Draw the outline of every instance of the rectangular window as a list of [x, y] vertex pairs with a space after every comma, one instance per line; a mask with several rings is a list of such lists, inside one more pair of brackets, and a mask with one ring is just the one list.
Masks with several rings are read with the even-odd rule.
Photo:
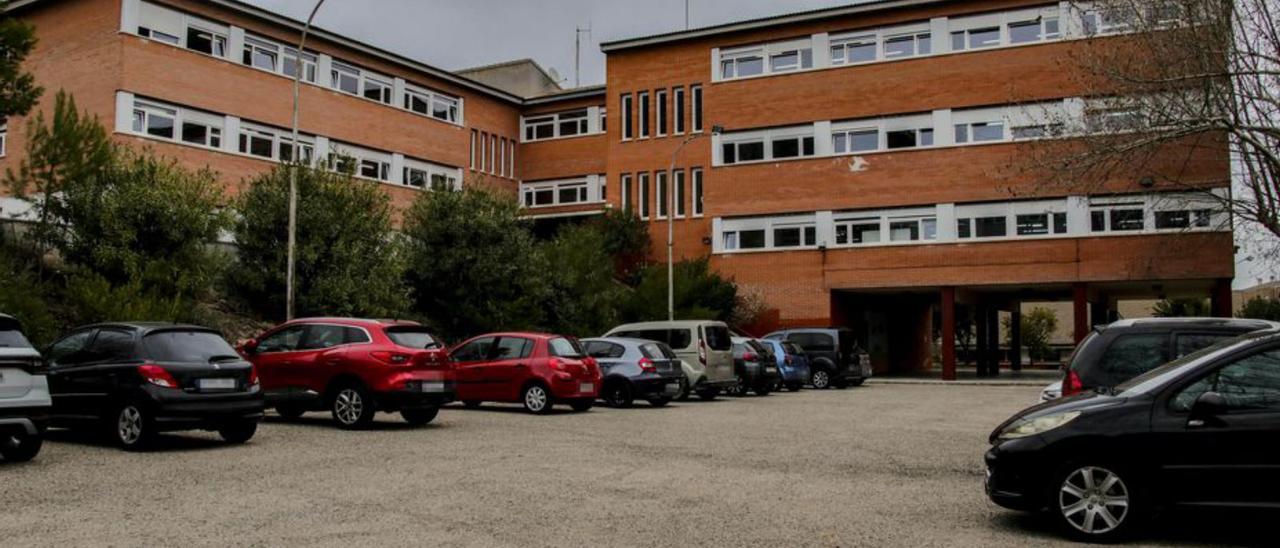
[[974, 219], [974, 233], [976, 238], [990, 238], [1003, 237], [1007, 236], [1007, 218], [1003, 216], [997, 217], [983, 217]]
[[700, 217], [704, 215], [704, 191], [703, 170], [699, 168], [692, 171], [693, 187], [693, 216]]
[[656, 173], [655, 177], [658, 218], [665, 219], [668, 215], [670, 203], [670, 199], [668, 183], [668, 173], [664, 171]]
[[222, 128], [214, 125], [190, 120], [185, 120], [182, 124], [181, 137], [182, 141], [192, 144], [214, 148], [220, 148], [222, 143]]
[[525, 119], [525, 141], [528, 142], [554, 138], [556, 135], [556, 117], [553, 115], [528, 118]]
[[770, 72], [775, 73], [779, 73], [805, 69], [809, 69], [813, 67], [813, 53], [811, 48], [801, 48], [774, 53], [770, 57]]
[[133, 132], [168, 139], [175, 139], [175, 134], [178, 114], [176, 109], [145, 103], [135, 103], [133, 115]]
[[880, 148], [878, 129], [872, 128], [870, 129], [861, 129], [833, 132], [833, 150], [835, 154], [840, 154], [875, 151]]
[[561, 137], [583, 135], [588, 133], [588, 121], [589, 111], [585, 110], [556, 114], [557, 122], [556, 126], [557, 130], [556, 136]]
[[638, 175], [638, 182], [640, 194], [639, 198], [640, 204], [640, 218], [648, 220], [650, 214], [651, 207], [649, 182], [650, 176], [648, 173], [642, 173]]
[[369, 76], [365, 76], [362, 89], [362, 95], [367, 99], [391, 105], [392, 83]]
[[1000, 40], [1001, 31], [1000, 27], [986, 27], [953, 32], [952, 35], [952, 47], [953, 51], [961, 51], [991, 47], [1000, 45]]
[[1018, 236], [1031, 236], [1046, 235], [1050, 234], [1051, 229], [1050, 224], [1050, 216], [1047, 214], [1029, 214], [1016, 216], [1016, 231]]
[[498, 172], [499, 176], [506, 177], [507, 175], [506, 171], [507, 161], [507, 139], [504, 137], [499, 139], [499, 155]]
[[692, 104], [692, 129], [694, 133], [699, 133], [703, 131], [703, 90], [701, 86], [691, 86]]
[[666, 136], [668, 132], [668, 119], [669, 115], [668, 108], [668, 90], [659, 90], [656, 92], [657, 136]]
[[881, 226], [879, 218], [860, 218], [856, 219], [837, 221], [836, 228], [836, 245], [858, 245], [881, 242]]
[[622, 140], [629, 140], [633, 138], [633, 120], [632, 116], [633, 112], [632, 97], [630, 94], [626, 94], [621, 97], [621, 101], [622, 133]]
[[632, 206], [632, 176], [629, 174], [623, 174], [620, 179], [620, 209], [625, 212], [631, 212]]
[[357, 68], [334, 61], [332, 64], [330, 85], [333, 88], [352, 95], [360, 95], [361, 89], [361, 73]]
[[250, 129], [242, 129], [240, 137], [240, 152], [246, 154], [268, 159], [276, 159], [275, 142], [276, 138], [275, 134], [266, 131]]
[[642, 92], [638, 94], [639, 112], [639, 138], [643, 139], [650, 136], [650, 117], [651, 113], [650, 96], [648, 92]]
[[764, 229], [752, 230], [740, 231], [738, 234], [738, 249], [764, 249], [766, 246], [766, 233]]
[[277, 72], [278, 68], [279, 52], [279, 46], [269, 42], [250, 37], [244, 38], [243, 60], [243, 64], [264, 70], [273, 72]]
[[757, 140], [732, 143], [723, 143], [723, 163], [727, 165], [738, 163], [765, 160], [765, 144], [763, 140]]
[[674, 134], [682, 134], [685, 132], [686, 122], [685, 91], [683, 87], [677, 87], [673, 93], [673, 102]]
[[489, 150], [488, 167], [489, 167], [488, 172], [491, 174], [496, 174], [497, 170], [497, 136], [493, 134], [490, 138]]
[[779, 248], [812, 247], [816, 245], [816, 226], [796, 226], [794, 227], [778, 227], [773, 229], [773, 247]]
[[217, 57], [226, 57], [227, 37], [222, 34], [192, 26], [187, 28], [186, 48]]
[[451, 123], [460, 123], [459, 119], [461, 100], [457, 98], [414, 86], [406, 85], [403, 103], [403, 109]]
[[931, 33], [926, 32], [887, 37], [884, 42], [884, 59], [891, 59], [911, 57], [921, 55], [927, 55], [931, 53]]
[[1121, 205], [1117, 204], [1103, 209], [1095, 209], [1091, 211], [1091, 231], [1096, 232], [1123, 232], [1140, 231], [1145, 228], [1145, 214], [1140, 205]]
[[470, 153], [470, 169], [474, 171], [477, 169], [477, 130], [471, 130]]
[[974, 142], [983, 142], [1002, 141], [1005, 139], [1004, 122], [978, 122], [980, 123], [960, 124], [955, 125], [955, 142], [959, 144]]
[[1066, 234], [1068, 231], [1068, 218], [1065, 212], [1053, 213], [1053, 229], [1055, 234]]
[[524, 206], [532, 208], [570, 205], [588, 202], [588, 183], [584, 180], [576, 180], [525, 184], [521, 184]]
[[7, 123], [7, 118], [0, 119], [0, 157], [7, 156], [7, 132], [8, 128]]
[[[316, 83], [318, 68], [318, 56], [308, 53], [302, 53], [301, 58], [303, 69], [301, 80], [311, 83]], [[283, 47], [282, 68], [282, 74], [291, 78], [296, 77], [299, 55], [296, 48]]]
[[925, 218], [896, 220], [891, 220], [889, 227], [890, 229], [890, 241], [919, 241], [923, 240], [930, 241], [936, 239], [936, 218], [929, 217]]
[[1039, 42], [1042, 38], [1042, 26], [1040, 21], [1035, 20], [1010, 23], [1008, 26], [1009, 37], [1010, 43], [1015, 44], [1034, 42]]
[[1179, 211], [1159, 211], [1155, 212], [1156, 229], [1164, 230], [1169, 229], [1207, 228], [1211, 226], [1212, 210], [1181, 210]]
[[887, 144], [887, 148], [891, 150], [896, 149], [933, 146], [933, 129], [929, 128], [917, 129], [890, 131], [886, 133]]
[[722, 79], [733, 79], [760, 75], [764, 73], [764, 59], [762, 50], [754, 49], [738, 52], [721, 54], [721, 73]]
[[686, 214], [686, 202], [685, 183], [686, 175], [685, 170], [681, 169], [674, 172], [674, 186], [675, 214], [677, 218], [683, 218]]
[[836, 65], [855, 64], [876, 61], [877, 57], [878, 46], [875, 34], [866, 35], [832, 40], [831, 53], [831, 64]]

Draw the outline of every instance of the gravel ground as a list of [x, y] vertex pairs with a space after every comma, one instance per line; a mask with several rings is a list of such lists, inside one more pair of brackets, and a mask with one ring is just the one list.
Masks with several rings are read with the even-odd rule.
[[[314, 412], [296, 424], [270, 420], [246, 447], [224, 447], [213, 434], [166, 435], [154, 453], [131, 454], [98, 445], [85, 435], [56, 430], [35, 463], [0, 466], [0, 540], [4, 546], [175, 545], [684, 546], [1028, 546], [1062, 542], [1046, 519], [1001, 510], [983, 495], [981, 458], [990, 428], [1037, 397], [1035, 387], [870, 385], [847, 391], [816, 391], [682, 404], [534, 417], [512, 406], [489, 405], [476, 411], [451, 406], [428, 428], [409, 428], [394, 415], [382, 415], [371, 432], [344, 432], [329, 425], [327, 415]], [[1168, 544], [1271, 544], [1275, 535], [1261, 530], [1265, 517], [1227, 513], [1219, 515], [1184, 514], [1160, 519], [1147, 541]]]

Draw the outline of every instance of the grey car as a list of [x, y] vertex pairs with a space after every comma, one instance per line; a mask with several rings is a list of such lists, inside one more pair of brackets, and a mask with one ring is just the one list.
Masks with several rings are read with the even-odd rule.
[[42, 446], [44, 433], [48, 423], [52, 405], [42, 356], [28, 341], [23, 334], [20, 322], [11, 316], [0, 313], [0, 454], [6, 461], [15, 462], [29, 461], [38, 454]]
[[630, 407], [635, 399], [647, 400], [654, 407], [664, 406], [680, 394], [682, 388], [687, 382], [678, 357], [668, 345], [655, 341], [627, 338], [599, 338], [582, 340], [587, 354], [598, 362], [603, 379], [599, 397], [609, 406], [616, 408]]

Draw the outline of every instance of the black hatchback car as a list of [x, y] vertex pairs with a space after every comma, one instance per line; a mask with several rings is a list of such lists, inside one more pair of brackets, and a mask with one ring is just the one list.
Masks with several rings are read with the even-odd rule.
[[1272, 329], [1231, 339], [1159, 367], [1111, 389], [1102, 389], [1029, 408], [1000, 425], [990, 436], [991, 448], [985, 457], [987, 472], [986, 491], [991, 500], [1007, 508], [1032, 511], [1048, 509], [1068, 534], [1082, 540], [1104, 542], [1126, 535], [1157, 506], [1174, 505], [1280, 508], [1280, 390], [1280, 330]]
[[58, 427], [99, 429], [121, 447], [132, 450], [146, 448], [159, 432], [199, 429], [217, 431], [229, 443], [243, 443], [252, 438], [263, 415], [264, 400], [254, 366], [242, 359], [217, 331], [197, 326], [154, 323], [111, 323], [80, 328], [51, 345], [46, 353], [49, 384], [53, 403], [52, 424]]
[[852, 386], [860, 386], [872, 376], [870, 358], [861, 348], [852, 330], [845, 328], [802, 328], [781, 330], [768, 334], [763, 338], [794, 343], [802, 349], [808, 358], [810, 369], [810, 378], [808, 383], [816, 389], [826, 389], [832, 387], [843, 389]]

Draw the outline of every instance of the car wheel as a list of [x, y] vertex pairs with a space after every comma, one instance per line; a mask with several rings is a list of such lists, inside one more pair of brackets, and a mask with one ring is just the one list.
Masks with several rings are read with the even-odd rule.
[[816, 370], [811, 373], [810, 380], [810, 384], [816, 389], [822, 390], [830, 387], [830, 377], [828, 372], [824, 370]]
[[633, 398], [630, 387], [624, 382], [616, 381], [608, 384], [605, 388], [603, 396], [606, 405], [613, 408], [626, 408], [631, 406], [633, 402]]
[[473, 409], [480, 407], [483, 401], [475, 400], [467, 400], [462, 403], [466, 408]]
[[802, 386], [799, 382], [792, 382], [787, 384], [786, 389], [792, 392], [797, 392], [801, 390]]
[[135, 403], [127, 403], [119, 408], [115, 414], [115, 419], [112, 423], [113, 441], [123, 449], [132, 451], [143, 450], [150, 446], [155, 436], [151, 422], [142, 406]]
[[33, 459], [42, 449], [43, 438], [40, 434], [34, 435], [21, 434], [21, 435], [8, 436], [4, 438], [0, 438], [0, 454], [7, 462], [27, 462]]
[[761, 397], [768, 396], [771, 392], [771, 386], [767, 383], [762, 383], [756, 386], [754, 390], [756, 395]]
[[332, 402], [332, 415], [340, 427], [346, 429], [359, 429], [367, 427], [373, 420], [377, 410], [370, 394], [364, 387], [357, 384], [351, 384], [339, 388], [334, 395]]
[[677, 397], [678, 401], [687, 401], [690, 397], [693, 391], [691, 386], [687, 378], [683, 378], [679, 381], [680, 387], [680, 391]]
[[301, 417], [305, 412], [304, 408], [292, 406], [278, 406], [274, 409], [278, 415], [284, 419], [289, 420], [295, 420]]
[[258, 425], [256, 421], [244, 421], [225, 425], [218, 430], [220, 436], [227, 442], [231, 444], [242, 444], [248, 441], [255, 435]]
[[698, 396], [704, 401], [711, 401], [715, 400], [718, 396], [720, 391], [714, 388], [705, 389], [698, 391]]
[[525, 388], [522, 395], [522, 401], [525, 408], [528, 412], [535, 414], [546, 414], [550, 412], [553, 406], [550, 395], [546, 388], [539, 384], [533, 384]]
[[403, 419], [412, 426], [423, 426], [433, 421], [437, 416], [439, 412], [439, 408], [423, 408], [419, 409], [402, 409], [400, 413]]
[[594, 401], [590, 399], [581, 399], [570, 402], [571, 409], [576, 412], [586, 412], [593, 408], [594, 404]]
[[1091, 542], [1112, 542], [1125, 536], [1139, 519], [1141, 508], [1133, 478], [1121, 474], [1116, 467], [1090, 466], [1068, 467], [1065, 473], [1060, 474], [1052, 500], [1053, 511], [1068, 535], [1080, 540]]
[[649, 399], [648, 402], [652, 407], [658, 408], [667, 406], [672, 400], [669, 398], [662, 397], [664, 398], [657, 398]]

